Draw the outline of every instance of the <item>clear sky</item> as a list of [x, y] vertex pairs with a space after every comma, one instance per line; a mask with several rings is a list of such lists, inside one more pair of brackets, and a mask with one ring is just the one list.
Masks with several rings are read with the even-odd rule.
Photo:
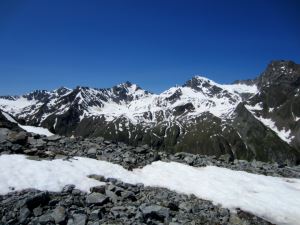
[[182, 84], [196, 74], [202, 75], [221, 83], [230, 83], [237, 79], [252, 78], [262, 72], [271, 59], [290, 59], [300, 63], [300, 0], [214, 0], [198, 1], [184, 0], [179, 1], [149, 0], [86, 0], [0, 0], [0, 95], [19, 94], [36, 89], [53, 89], [61, 86], [74, 87], [78, 85], [96, 87], [108, 87], [128, 80], [150, 91], [159, 92], [177, 84]]

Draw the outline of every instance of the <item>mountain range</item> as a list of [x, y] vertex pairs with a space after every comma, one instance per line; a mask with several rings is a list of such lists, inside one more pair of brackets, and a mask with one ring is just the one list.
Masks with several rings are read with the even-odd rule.
[[256, 160], [289, 164], [299, 164], [300, 160], [300, 65], [290, 61], [272, 61], [267, 67], [265, 71], [253, 79], [236, 81], [232, 84], [220, 84], [201, 76], [194, 77], [181, 86], [172, 87], [158, 95], [145, 90], [135, 84], [128, 82], [109, 88], [102, 89], [79, 86], [73, 89], [62, 87], [52, 91], [38, 90], [19, 96], [0, 96], [0, 109], [22, 125], [40, 126], [46, 128], [53, 133], [68, 136], [96, 137], [101, 136], [106, 139], [125, 143], [136, 146], [146, 144], [153, 148], [173, 152], [183, 151], [198, 154], [213, 155], [231, 160], [235, 159]]

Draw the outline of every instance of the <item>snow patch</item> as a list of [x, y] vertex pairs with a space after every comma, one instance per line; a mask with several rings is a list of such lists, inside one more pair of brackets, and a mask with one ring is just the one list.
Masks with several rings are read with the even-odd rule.
[[55, 118], [55, 122], [53, 126], [54, 130], [56, 128], [57, 122], [57, 120], [59, 119]]
[[262, 103], [257, 103], [257, 104], [253, 106], [249, 105], [245, 105], [246, 108], [251, 111], [254, 110], [258, 110], [256, 111], [263, 110]]
[[9, 99], [0, 98], [0, 108], [9, 113], [10, 114], [15, 115], [22, 112], [24, 110], [28, 107], [38, 104], [36, 100], [29, 100], [23, 97], [18, 97], [14, 99], [13, 100]]
[[7, 113], [2, 111], [2, 113], [6, 118], [8, 120], [11, 122], [19, 124], [18, 125], [18, 126], [25, 130], [25, 131], [37, 134], [49, 136], [53, 135], [55, 134], [51, 133], [48, 129], [42, 127], [38, 127], [25, 125], [21, 125], [8, 114]]
[[26, 125], [22, 125], [18, 124], [19, 126], [20, 127], [28, 132], [29, 132], [41, 135], [50, 136], [55, 135], [48, 130], [48, 129], [41, 127], [30, 126]]
[[5, 112], [1, 111], [1, 112], [7, 120], [13, 123], [17, 123], [17, 121], [10, 116], [10, 115]]
[[294, 136], [291, 136], [291, 130], [287, 129], [287, 130], [285, 129], [279, 130], [277, 126], [276, 128], [275, 122], [270, 119], [261, 117], [254, 116], [259, 120], [266, 126], [272, 130], [284, 141], [290, 144]]
[[222, 206], [233, 210], [238, 208], [254, 214], [276, 224], [299, 225], [300, 217], [299, 211], [300, 205], [300, 179], [281, 178], [254, 174], [212, 166], [197, 168], [175, 162], [165, 162], [157, 161], [140, 169], [136, 169], [129, 171], [118, 165], [103, 161], [93, 159], [77, 157], [73, 160], [68, 161], [60, 159], [49, 161], [48, 160], [36, 161], [27, 159], [25, 155], [0, 155], [0, 194], [5, 194], [11, 191], [12, 186], [16, 191], [28, 188], [35, 188], [40, 190], [59, 191], [67, 184], [73, 184], [82, 191], [88, 192], [90, 187], [104, 184], [93, 179], [86, 177], [91, 174], [97, 174], [118, 179], [131, 184], [143, 183], [147, 186], [162, 187], [181, 193], [189, 194], [193, 194], [200, 198], [212, 201], [215, 204], [221, 204]]

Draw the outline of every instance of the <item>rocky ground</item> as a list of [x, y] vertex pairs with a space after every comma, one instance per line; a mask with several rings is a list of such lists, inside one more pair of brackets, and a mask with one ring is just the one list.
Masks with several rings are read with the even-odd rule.
[[44, 137], [24, 132], [12, 131], [5, 128], [0, 128], [0, 154], [24, 154], [28, 155], [33, 159], [39, 160], [43, 159], [48, 160], [62, 158], [68, 158], [77, 156], [86, 157], [103, 160], [121, 165], [125, 168], [130, 170], [134, 168], [142, 167], [153, 162], [158, 160], [165, 161], [175, 161], [197, 167], [201, 167], [211, 165], [249, 172], [257, 174], [295, 178], [300, 178], [300, 165], [296, 166], [288, 166], [287, 164], [267, 163], [256, 161], [249, 162], [244, 160], [232, 160], [229, 155], [223, 155], [218, 158], [211, 156], [192, 154], [183, 152], [172, 154], [152, 149], [147, 145], [136, 147], [129, 146], [123, 143], [108, 141], [100, 137], [91, 139], [87, 138], [85, 139], [78, 137], [74, 138], [68, 137], [63, 137], [56, 135], [48, 137]]
[[[34, 190], [26, 190], [19, 192], [13, 192], [0, 197], [0, 224], [74, 224], [78, 225], [93, 224], [166, 224], [172, 225], [179, 224], [270, 224], [262, 219], [238, 209], [235, 213], [206, 201], [195, 197], [176, 193], [162, 188], [145, 187], [141, 185], [134, 185], [126, 184], [114, 179], [91, 175], [92, 178], [105, 182], [106, 186], [93, 187], [90, 194], [82, 192], [71, 185], [65, 187], [62, 192], [57, 193]], [[154, 150], [147, 146], [133, 147], [121, 143], [106, 141], [102, 138], [88, 139], [63, 137], [59, 136], [44, 137], [28, 133], [23, 131], [0, 128], [0, 154], [25, 154], [33, 160], [50, 160], [60, 158], [66, 159], [76, 156], [88, 157], [120, 164], [127, 169], [131, 169], [144, 166], [158, 160], [180, 162], [197, 167], [212, 165], [230, 168], [230, 169], [247, 171], [252, 173], [278, 176], [300, 178], [300, 167], [290, 167], [284, 164], [269, 164], [256, 161], [250, 162], [239, 160], [233, 160], [225, 154], [219, 158], [183, 153], [171, 154]]]
[[50, 224], [85, 225], [83, 224], [93, 225], [104, 224], [108, 225], [135, 224], [167, 224], [171, 225], [188, 224], [194, 225], [199, 224], [267, 224], [271, 224], [261, 219], [239, 210], [235, 214], [226, 209], [214, 205], [208, 201], [198, 199], [194, 196], [189, 196], [175, 193], [166, 189], [145, 187], [142, 185], [132, 185], [120, 182], [113, 179], [105, 179], [99, 176], [93, 177], [106, 182], [107, 186], [101, 186], [93, 187], [90, 194], [84, 193], [76, 189], [71, 185], [65, 187], [61, 193], [55, 193], [43, 192], [35, 190], [25, 190], [21, 192], [16, 192], [0, 197], [1, 206], [0, 208], [1, 224], [39, 224], [43, 225]]

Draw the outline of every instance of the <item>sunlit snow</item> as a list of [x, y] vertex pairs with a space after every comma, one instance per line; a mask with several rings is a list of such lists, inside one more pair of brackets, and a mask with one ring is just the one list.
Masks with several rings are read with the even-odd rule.
[[0, 99], [0, 108], [5, 111], [13, 115], [14, 115], [21, 112], [27, 107], [29, 107], [36, 104], [38, 102], [34, 100], [29, 100], [23, 97], [19, 97], [21, 98], [16, 98], [12, 100], [1, 98]]
[[300, 180], [259, 175], [249, 173], [211, 166], [197, 168], [174, 162], [169, 163], [158, 161], [146, 166], [141, 169], [136, 169], [129, 171], [118, 165], [103, 161], [86, 158], [76, 157], [74, 160], [68, 161], [60, 159], [49, 161], [45, 160], [41, 161], [28, 160], [25, 155], [0, 155], [0, 194], [5, 194], [13, 190], [20, 190], [28, 188], [34, 188], [42, 190], [59, 191], [67, 184], [74, 184], [78, 188], [84, 191], [89, 191], [90, 187], [103, 184], [95, 180], [88, 178], [87, 175], [96, 174], [119, 179], [125, 182], [134, 184], [138, 183], [142, 183], [148, 186], [164, 187], [177, 192], [188, 194], [193, 194], [200, 198], [212, 201], [215, 204], [220, 204], [224, 207], [231, 209], [240, 208], [263, 218], [273, 223], [280, 224], [299, 225], [300, 217]]
[[291, 142], [294, 137], [294, 136], [291, 135], [291, 130], [287, 129], [282, 129], [280, 130], [275, 124], [275, 122], [270, 119], [261, 117], [255, 117], [259, 120], [266, 126], [270, 128], [272, 130], [284, 141], [288, 143], [292, 143]]
[[52, 133], [47, 129], [42, 127], [38, 127], [26, 125], [21, 125], [14, 119], [8, 114], [4, 112], [1, 113], [6, 117], [6, 119], [9, 121], [15, 123], [17, 123], [19, 127], [20, 127], [25, 130], [25, 131], [30, 132], [37, 134], [49, 136], [53, 135], [53, 133]]
[[[257, 93], [257, 88], [255, 85], [251, 86], [243, 84], [222, 85], [214, 82], [213, 81], [203, 77], [197, 76], [196, 79], [200, 79], [222, 89], [223, 96], [213, 95], [211, 93], [210, 87], [203, 86], [199, 87], [201, 91], [195, 90], [189, 87], [173, 87], [159, 94], [140, 94], [138, 99], [136, 98], [128, 103], [124, 102], [119, 103], [111, 101], [103, 102], [104, 107], [96, 106], [88, 107], [86, 116], [91, 115], [97, 116], [104, 115], [107, 121], [111, 121], [121, 116], [126, 118], [133, 123], [146, 122], [156, 122], [156, 118], [155, 115], [160, 112], [172, 111], [178, 106], [182, 106], [188, 103], [192, 103], [195, 109], [187, 115], [190, 117], [197, 116], [205, 112], [209, 112], [218, 117], [222, 117], [226, 116], [235, 109], [235, 108], [242, 100], [239, 94], [244, 93], [248, 93], [253, 94]], [[181, 93], [178, 99], [171, 101], [167, 99], [177, 92]], [[142, 115], [147, 112], [151, 112], [153, 116], [151, 121], [147, 120]], [[164, 119], [167, 120], [173, 119], [171, 113], [170, 116]], [[226, 96], [225, 90], [231, 97]], [[135, 93], [131, 90], [131, 94]]]

